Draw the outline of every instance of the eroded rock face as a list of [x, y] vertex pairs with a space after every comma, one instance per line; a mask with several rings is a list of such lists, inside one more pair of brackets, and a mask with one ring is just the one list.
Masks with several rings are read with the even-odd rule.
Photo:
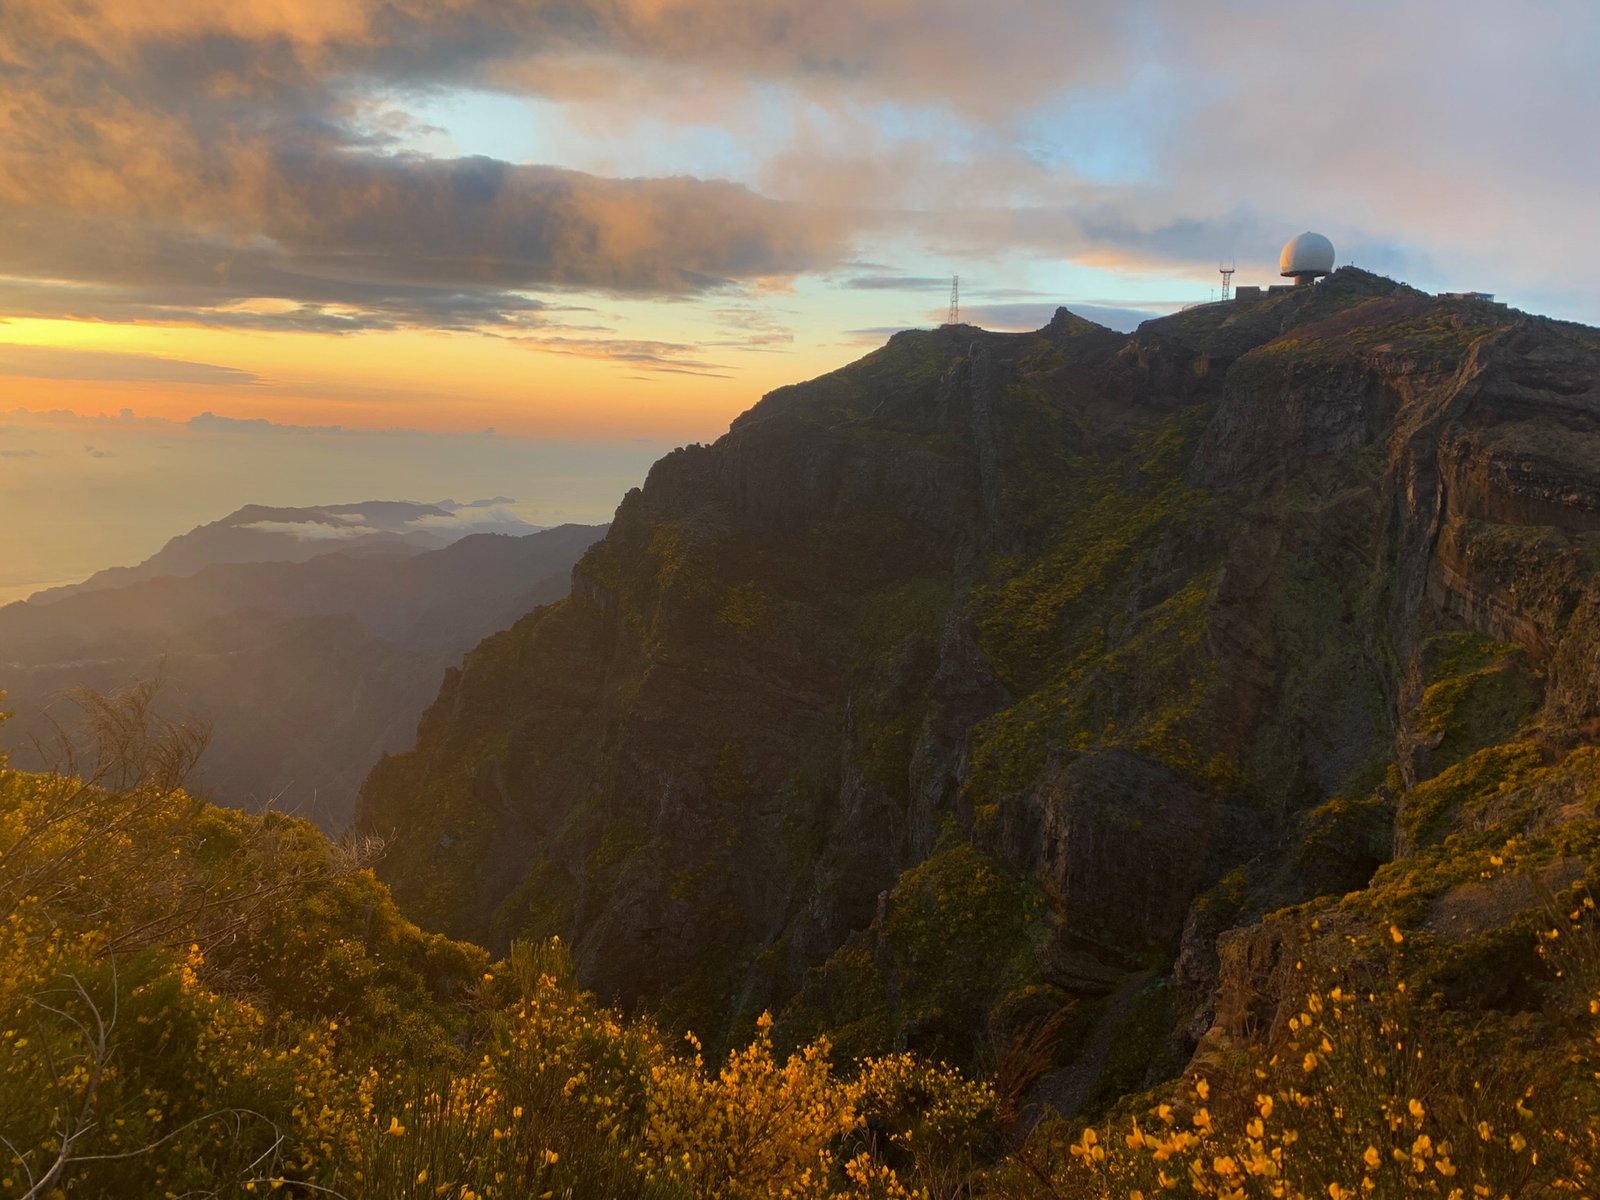
[[1169, 948], [1176, 941], [1195, 897], [1249, 852], [1264, 827], [1259, 815], [1189, 781], [1166, 765], [1121, 749], [1086, 753], [1053, 762], [1029, 792], [1004, 809], [1000, 850], [1005, 860], [1042, 883], [1058, 906], [1064, 926], [1076, 937], [1105, 943], [1120, 953]]
[[[1370, 888], [1375, 897], [1392, 888], [1432, 895], [1422, 930], [1438, 958], [1438, 986], [1473, 1003], [1513, 1003], [1527, 966], [1507, 949], [1485, 949], [1476, 942], [1507, 942], [1506, 930], [1537, 917], [1542, 901], [1583, 875], [1560, 850], [1561, 830], [1582, 829], [1596, 803], [1589, 769], [1570, 748], [1600, 732], [1600, 658], [1595, 609], [1600, 469], [1594, 422], [1600, 421], [1600, 342], [1591, 334], [1525, 318], [1446, 310], [1428, 317], [1435, 330], [1452, 331], [1462, 351], [1422, 373], [1406, 372], [1402, 341], [1377, 345], [1365, 354], [1366, 370], [1393, 399], [1391, 417], [1374, 428], [1370, 444], [1385, 457], [1372, 482], [1389, 506], [1386, 638], [1395, 662], [1397, 733], [1394, 756], [1407, 791], [1397, 807], [1394, 862]], [[1382, 947], [1386, 927], [1354, 892], [1299, 922], [1246, 924], [1216, 936], [1214, 966], [1198, 932], [1184, 951], [1191, 1034], [1211, 1018], [1201, 1054], [1230, 1042], [1274, 1038], [1307, 984], [1293, 970], [1305, 944], [1365, 930]], [[1374, 409], [1354, 388], [1340, 400], [1347, 416], [1307, 428], [1288, 416], [1244, 430], [1261, 444], [1257, 459], [1271, 459], [1275, 436], [1322, 447], [1329, 426], [1358, 429], [1357, 413]], [[1524, 861], [1458, 876], [1440, 846], [1447, 833], [1459, 837], [1455, 853], [1467, 859], [1476, 840], [1528, 837]], [[1432, 630], [1458, 630], [1455, 656], [1473, 659], [1452, 667], [1424, 645]], [[1538, 729], [1538, 746], [1495, 749], [1518, 732]], [[1456, 977], [1451, 953], [1479, 964]]]
[[1296, 970], [1296, 963], [1303, 963], [1303, 948], [1310, 935], [1309, 920], [1275, 922], [1227, 931], [1216, 939], [1219, 984], [1212, 1025], [1199, 1053], [1231, 1044], [1253, 1041], [1270, 1041], [1281, 1035], [1305, 990], [1303, 970]]
[[1301, 357], [1294, 344], [1271, 343], [1247, 356], [1229, 371], [1222, 405], [1203, 441], [1194, 466], [1199, 480], [1213, 487], [1261, 487], [1302, 477], [1307, 469], [1333, 456], [1351, 452], [1376, 442], [1393, 417], [1400, 399], [1377, 363], [1354, 357], [1327, 362]]

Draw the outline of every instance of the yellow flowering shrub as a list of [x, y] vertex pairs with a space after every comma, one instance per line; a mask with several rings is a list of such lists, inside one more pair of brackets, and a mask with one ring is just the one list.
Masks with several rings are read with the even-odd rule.
[[[1062, 1121], [1041, 1127], [996, 1179], [997, 1194], [1018, 1197], [1151, 1197], [1167, 1195], [1298, 1200], [1359, 1200], [1413, 1195], [1452, 1200], [1596, 1194], [1597, 1137], [1600, 1126], [1600, 956], [1592, 924], [1593, 902], [1585, 898], [1547, 936], [1547, 946], [1560, 941], [1573, 1036], [1558, 1046], [1546, 1046], [1527, 1063], [1507, 1054], [1481, 1061], [1462, 1043], [1442, 1035], [1397, 974], [1380, 985], [1339, 982], [1308, 990], [1281, 1043], [1209, 1078], [1192, 1079], [1182, 1094], [1124, 1122], [1073, 1130]], [[1397, 947], [1406, 940], [1397, 928], [1391, 939]]]
[[779, 1056], [766, 1014], [748, 1043], [711, 1062], [693, 1037], [667, 1040], [647, 1017], [624, 1017], [583, 991], [561, 942], [517, 943], [503, 962], [410, 925], [359, 859], [295, 820], [218, 811], [189, 798], [161, 770], [90, 781], [0, 772], [0, 1200], [111, 1196], [335, 1196], [353, 1200], [924, 1200], [1196, 1197], [1355, 1200], [1413, 1195], [1460, 1200], [1600, 1196], [1600, 939], [1590, 898], [1572, 898], [1536, 939], [1547, 968], [1540, 1020], [1467, 1028], [1416, 995], [1397, 964], [1384, 976], [1380, 953], [1399, 963], [1419, 939], [1384, 923], [1363, 971], [1306, 972], [1305, 998], [1271, 1046], [1237, 1054], [1102, 1125], [1000, 1121], [994, 1089], [943, 1063], [904, 1053], [836, 1065], [826, 1035]]
[[[855, 1084], [856, 1102], [870, 1131], [901, 1159], [915, 1161], [915, 1180], [935, 1198], [964, 1195], [985, 1153], [993, 1149], [998, 1134], [995, 1091], [989, 1084], [970, 1080], [953, 1067], [906, 1054], [863, 1060]], [[885, 1146], [873, 1145], [881, 1154]]]
[[666, 1059], [653, 1066], [645, 1133], [647, 1170], [681, 1176], [693, 1194], [712, 1200], [752, 1200], [756, 1198], [821, 1198], [829, 1195], [835, 1164], [832, 1144], [859, 1123], [852, 1091], [834, 1079], [826, 1039], [814, 1042], [780, 1062], [773, 1056], [770, 1015], [762, 1014], [754, 1041], [745, 1049], [732, 1051], [716, 1076], [706, 1073], [698, 1042], [688, 1059]]

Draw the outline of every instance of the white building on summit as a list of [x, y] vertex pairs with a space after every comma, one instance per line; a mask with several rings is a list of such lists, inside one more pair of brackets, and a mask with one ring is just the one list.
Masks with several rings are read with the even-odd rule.
[[1296, 286], [1311, 285], [1318, 276], [1328, 275], [1333, 271], [1335, 256], [1333, 244], [1324, 235], [1308, 231], [1295, 236], [1286, 243], [1280, 255], [1280, 275], [1295, 279]]

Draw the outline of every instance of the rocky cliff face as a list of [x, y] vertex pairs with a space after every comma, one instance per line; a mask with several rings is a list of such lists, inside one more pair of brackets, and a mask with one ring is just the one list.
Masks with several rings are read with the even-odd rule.
[[[1348, 569], [1369, 581], [1371, 602], [1358, 610], [1393, 736], [1385, 778], [1310, 809], [1288, 836], [1300, 843], [1249, 873], [1247, 892], [1224, 922], [1193, 913], [1178, 968], [1189, 975], [1190, 1035], [1206, 1030], [1205, 1053], [1240, 1038], [1271, 1037], [1298, 1003], [1296, 968], [1303, 959], [1381, 938], [1386, 928], [1407, 939], [1412, 970], [1452, 1001], [1501, 1009], [1518, 1005], [1516, 980], [1530, 978], [1528, 932], [1600, 867], [1596, 782], [1591, 761], [1600, 648], [1591, 616], [1597, 584], [1594, 421], [1600, 417], [1600, 341], [1593, 332], [1467, 303], [1401, 297], [1361, 305], [1255, 351], [1273, 388], [1234, 375], [1199, 464], [1209, 482], [1246, 502], [1277, 506], [1295, 487], [1273, 475], [1275, 462], [1291, 461], [1324, 503], [1363, 512], [1347, 534]], [[1315, 866], [1346, 865], [1343, 878], [1317, 878]], [[1301, 906], [1268, 913], [1289, 899]]]
[[[1196, 1046], [1267, 1031], [1287, 926], [1259, 919], [1282, 906], [1381, 888], [1384, 873], [1446, 843], [1464, 819], [1497, 837], [1505, 819], [1572, 831], [1583, 801], [1541, 776], [1539, 801], [1498, 810], [1471, 787], [1515, 777], [1519, 744], [1551, 771], [1598, 729], [1596, 566], [1600, 334], [1470, 302], [1446, 302], [1347, 268], [1314, 289], [1192, 310], [1121, 336], [1062, 313], [1039, 333], [1003, 336], [965, 327], [902, 335], [851, 367], [768, 396], [714, 443], [663, 458], [574, 573], [573, 595], [478, 647], [423, 720], [416, 750], [381, 763], [363, 790], [362, 819], [396, 837], [385, 871], [403, 905], [426, 924], [493, 942], [551, 932], [571, 938], [592, 987], [725, 1035], [772, 1006], [796, 1035], [826, 1025], [851, 1050], [920, 1042], [965, 1057], [1054, 1015], [1064, 1063], [1093, 1052], [1101, 1093], [1180, 1063]], [[1443, 797], [1426, 789], [1463, 769], [1473, 777]], [[1143, 1057], [1108, 1056], [1104, 1046], [1136, 1044]]]

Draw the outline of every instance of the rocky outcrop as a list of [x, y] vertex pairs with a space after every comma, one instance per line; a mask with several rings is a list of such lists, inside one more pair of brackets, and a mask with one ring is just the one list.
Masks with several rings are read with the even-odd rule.
[[1165, 952], [1175, 943], [1194, 899], [1235, 864], [1251, 856], [1263, 826], [1258, 814], [1186, 779], [1167, 765], [1116, 748], [1054, 760], [1028, 792], [1003, 807], [998, 853], [1018, 871], [1039, 881], [1055, 903], [1063, 923], [1076, 938], [1103, 942], [1121, 954], [1150, 948]]

